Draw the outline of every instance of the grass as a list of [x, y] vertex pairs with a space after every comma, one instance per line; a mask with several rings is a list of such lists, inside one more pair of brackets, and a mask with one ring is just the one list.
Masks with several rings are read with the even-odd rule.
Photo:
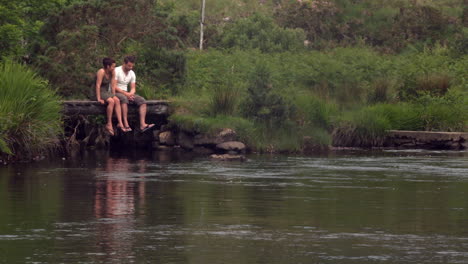
[[27, 158], [40, 153], [45, 150], [55, 145], [56, 139], [62, 130], [59, 98], [53, 90], [51, 90], [46, 81], [40, 78], [34, 71], [23, 65], [11, 61], [7, 61], [0, 65], [0, 87], [2, 87], [2, 92], [0, 95], [0, 150], [2, 153], [23, 158]]

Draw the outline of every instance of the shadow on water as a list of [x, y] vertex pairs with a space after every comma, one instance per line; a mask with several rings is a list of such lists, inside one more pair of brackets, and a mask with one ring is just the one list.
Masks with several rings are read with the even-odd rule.
[[468, 245], [468, 158], [467, 152], [432, 151], [372, 151], [352, 150], [317, 154], [313, 156], [249, 155], [246, 162], [217, 162], [176, 149], [172, 151], [85, 151], [72, 153], [69, 157], [0, 168], [0, 263], [291, 263], [467, 263], [468, 255], [464, 252]]

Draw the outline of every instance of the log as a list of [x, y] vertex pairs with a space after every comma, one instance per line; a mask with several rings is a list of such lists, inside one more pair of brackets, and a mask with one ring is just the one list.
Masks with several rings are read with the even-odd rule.
[[[103, 105], [96, 101], [80, 100], [75, 100], [73, 101], [62, 101], [63, 108], [62, 111], [63, 114], [68, 116], [79, 115], [106, 115], [106, 105]], [[165, 100], [147, 100], [147, 115], [160, 115], [167, 116], [169, 113], [169, 102]], [[134, 115], [138, 114], [138, 107], [133, 105], [129, 105], [129, 115]]]

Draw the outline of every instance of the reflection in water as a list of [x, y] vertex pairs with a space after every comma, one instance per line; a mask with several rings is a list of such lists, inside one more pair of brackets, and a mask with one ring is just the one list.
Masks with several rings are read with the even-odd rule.
[[316, 157], [292, 156], [250, 156], [246, 163], [225, 163], [161, 152], [116, 157], [105, 153], [85, 153], [69, 160], [60, 160], [53, 163], [38, 163], [11, 169], [0, 168], [0, 263], [305, 263], [432, 263], [468, 263], [468, 159], [468, 153], [458, 152], [393, 152], [340, 154]]
[[[105, 259], [108, 261], [116, 261], [125, 259], [132, 256], [132, 250], [135, 240], [132, 234], [129, 230], [134, 230], [136, 216], [144, 214], [145, 196], [145, 181], [136, 181], [129, 176], [133, 174], [144, 174], [146, 169], [146, 160], [138, 160], [130, 164], [129, 160], [125, 158], [113, 158], [109, 157], [106, 161], [105, 167], [101, 170], [97, 170], [97, 176], [94, 208], [95, 216], [97, 220], [97, 240], [98, 252], [106, 253]], [[137, 178], [143, 179], [144, 175]], [[140, 207], [140, 212], [135, 209]]]

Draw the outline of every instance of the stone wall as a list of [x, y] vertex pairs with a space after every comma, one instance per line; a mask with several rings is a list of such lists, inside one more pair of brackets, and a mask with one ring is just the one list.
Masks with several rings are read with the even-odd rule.
[[[153, 131], [153, 141], [151, 145], [153, 149], [165, 149], [174, 147], [178, 147], [203, 155], [217, 154], [238, 155], [243, 155], [246, 151], [246, 147], [244, 143], [238, 141], [238, 136], [234, 130], [227, 128], [218, 131], [218, 132], [209, 134], [207, 133], [197, 133], [167, 129], [163, 125], [160, 130]], [[227, 155], [222, 157], [228, 157]]]
[[468, 133], [464, 132], [440, 132], [418, 131], [411, 131], [389, 130], [385, 143], [385, 147], [401, 148], [410, 149], [443, 149], [460, 150], [468, 148]]

